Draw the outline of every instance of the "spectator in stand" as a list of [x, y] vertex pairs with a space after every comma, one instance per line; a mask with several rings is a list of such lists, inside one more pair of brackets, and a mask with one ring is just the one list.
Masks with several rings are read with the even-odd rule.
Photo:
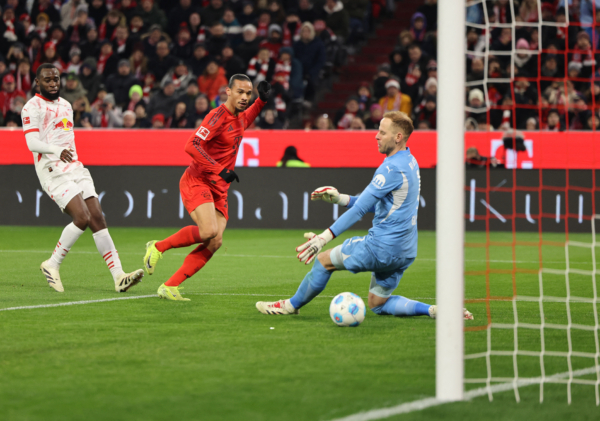
[[144, 76], [148, 71], [148, 58], [144, 54], [143, 49], [143, 44], [139, 43], [134, 45], [132, 54], [129, 59], [132, 73], [138, 80], [143, 80]]
[[353, 118], [358, 117], [362, 118], [364, 114], [360, 109], [358, 99], [356, 96], [350, 96], [346, 102], [344, 109], [339, 110], [336, 114], [334, 123], [337, 127], [337, 129], [343, 130], [349, 128]]
[[225, 34], [224, 26], [220, 22], [216, 22], [211, 26], [210, 31], [210, 36], [207, 42], [206, 47], [210, 56], [219, 60], [223, 49], [228, 43], [228, 39]]
[[[498, 38], [492, 42], [491, 49], [495, 51], [512, 52], [512, 30], [509, 28], [502, 28], [500, 34]], [[506, 68], [506, 66], [510, 65], [510, 55], [498, 55], [495, 59], [499, 60], [503, 68]]]
[[266, 106], [266, 107], [275, 109], [277, 118], [281, 121], [282, 125], [286, 123], [288, 105], [290, 101], [289, 84], [285, 82], [287, 76], [285, 72], [281, 71], [274, 75], [273, 81], [271, 83], [271, 94]]
[[188, 122], [189, 116], [188, 116], [186, 104], [183, 102], [177, 102], [176, 106], [172, 116], [167, 121], [166, 127], [173, 128], [185, 128], [188, 126]]
[[533, 131], [538, 130], [538, 123], [537, 118], [533, 117], [527, 118], [525, 130], [529, 131]]
[[406, 113], [407, 115], [411, 115], [412, 109], [412, 101], [409, 96], [400, 92], [400, 84], [395, 79], [389, 79], [385, 85], [387, 95], [379, 100], [379, 104], [382, 108], [384, 112], [395, 111], [400, 111]]
[[302, 23], [298, 15], [298, 12], [294, 9], [289, 10], [284, 23], [282, 27], [283, 29], [283, 46], [289, 47], [292, 46], [293, 42], [300, 40], [300, 29]]
[[226, 77], [228, 81], [234, 74], [240, 74], [244, 73], [247, 67], [242, 59], [238, 56], [234, 54], [234, 50], [230, 45], [226, 45], [222, 51], [221, 58], [221, 65], [225, 70]]
[[283, 125], [281, 121], [277, 117], [277, 111], [272, 108], [266, 108], [261, 112], [261, 117], [258, 123], [258, 127], [261, 129], [283, 129]]
[[189, 82], [185, 93], [181, 95], [178, 99], [179, 102], [186, 102], [186, 108], [189, 114], [194, 108], [194, 104], [195, 100], [200, 93], [197, 83], [197, 79], [196, 81], [195, 78]]
[[[87, 33], [91, 28], [88, 22], [88, 6], [81, 0], [80, 3], [74, 11], [75, 15], [73, 19], [69, 18], [69, 25], [65, 28], [63, 24], [63, 27], [66, 31], [66, 38], [70, 43], [72, 45], [77, 45], [87, 37]], [[66, 10], [64, 8], [73, 3], [70, 1], [64, 5], [62, 10]]]
[[391, 73], [399, 79], [403, 79], [406, 75], [406, 65], [404, 61], [404, 56], [401, 47], [396, 47], [390, 55]]
[[137, 84], [132, 86], [129, 90], [129, 101], [125, 109], [129, 111], [134, 111], [137, 105], [141, 101], [142, 101], [143, 94], [143, 90], [141, 86]]
[[253, 2], [248, 0], [244, 0], [242, 8], [242, 13], [237, 16], [239, 24], [243, 27], [249, 24], [253, 24], [257, 20], [257, 16]]
[[16, 89], [16, 82], [14, 76], [11, 74], [6, 74], [2, 80], [2, 89], [0, 92], [0, 109], [2, 116], [6, 116], [6, 114], [11, 108], [15, 99], [18, 97], [26, 98], [26, 94], [23, 91]]
[[327, 114], [322, 114], [316, 118], [314, 125], [314, 129], [319, 130], [332, 130], [335, 128], [332, 121]]
[[322, 19], [325, 20], [327, 27], [331, 29], [336, 35], [346, 41], [349, 33], [350, 21], [348, 11], [344, 9], [343, 3], [339, 0], [326, 0], [323, 8]]
[[306, 82], [306, 87], [304, 97], [308, 105], [313, 99], [320, 80], [319, 75], [325, 63], [326, 58], [324, 45], [321, 40], [315, 37], [315, 30], [313, 25], [308, 22], [304, 22], [301, 27], [301, 37], [300, 41], [295, 42], [293, 46], [296, 57], [302, 65], [303, 73], [303, 77]]
[[173, 46], [172, 53], [175, 57], [181, 60], [186, 60], [192, 56], [193, 45], [194, 41], [192, 40], [190, 31], [186, 23], [183, 23], [179, 29], [177, 33], [175, 41]]
[[97, 74], [96, 67], [96, 60], [91, 57], [85, 59], [80, 68], [79, 77], [80, 83], [87, 93], [86, 97], [91, 104], [96, 98], [101, 82], [101, 76]]
[[190, 13], [188, 24], [190, 31], [191, 36], [193, 43], [202, 42], [202, 43], [206, 42], [207, 31], [206, 27], [202, 23], [201, 14], [197, 12]]
[[121, 25], [116, 28], [115, 32], [115, 36], [113, 42], [113, 50], [117, 56], [121, 59], [129, 59], [132, 53], [133, 45], [129, 37], [129, 31], [126, 25]]
[[193, 53], [192, 57], [188, 60], [187, 64], [191, 68], [193, 75], [202, 75], [211, 59], [208, 55], [207, 51], [205, 47], [204, 43], [196, 43], [194, 46]]
[[80, 49], [82, 52], [82, 57], [85, 61], [85, 58], [90, 57], [97, 59], [100, 54], [101, 44], [98, 38], [98, 33], [96, 28], [92, 27], [87, 31], [84, 41], [83, 39], [79, 44]]
[[[92, 20], [94, 24], [93, 27], [97, 28], [101, 25], [102, 21], [109, 11], [106, 5], [105, 0], [92, 0], [91, 5], [88, 9], [88, 15]], [[36, 19], [32, 13], [32, 20]]]
[[426, 21], [428, 25], [428, 29], [432, 31], [437, 30], [437, 21], [438, 17], [437, 10], [437, 0], [425, 0], [423, 5], [419, 6], [417, 10], [425, 16]]
[[468, 116], [474, 119], [477, 124], [481, 124], [486, 123], [487, 118], [486, 111], [484, 96], [483, 92], [479, 89], [475, 88], [470, 90], [468, 96], [468, 105], [473, 109], [468, 112]]
[[144, 102], [140, 102], [136, 105], [135, 110], [136, 121], [135, 126], [137, 128], [149, 128], [152, 126], [151, 122], [148, 118], [146, 112], [146, 107]]
[[87, 101], [86, 93], [87, 93], [80, 83], [79, 79], [75, 73], [69, 73], [66, 78], [65, 87], [61, 91], [61, 97], [62, 97], [71, 104], [74, 109], [73, 104], [78, 100], [83, 98]]
[[[116, 6], [117, 10], [118, 10], [125, 16], [127, 23], [131, 24], [133, 19], [136, 14], [136, 9], [137, 5], [135, 0], [121, 0]], [[143, 25], [143, 19], [142, 22]]]
[[169, 13], [168, 20], [168, 29], [167, 31], [171, 37], [175, 37], [180, 29], [182, 23], [186, 23], [192, 13], [197, 13], [198, 11], [192, 4], [192, 0], [179, 0], [179, 4], [172, 9]]
[[365, 124], [365, 128], [368, 129], [378, 130], [380, 122], [383, 116], [383, 111], [382, 107], [378, 104], [374, 104], [369, 108], [370, 113], [368, 118], [365, 118], [364, 122]]
[[304, 86], [303, 87], [302, 72], [302, 64], [295, 58], [293, 49], [288, 47], [283, 47], [280, 51], [280, 56], [278, 61], [275, 66], [274, 74], [283, 73], [284, 79], [282, 83], [285, 88], [293, 99], [298, 99], [302, 98]]
[[99, 37], [102, 39], [107, 39], [111, 41], [115, 40], [115, 31], [118, 26], [126, 26], [126, 21], [124, 15], [115, 9], [112, 9], [103, 20], [101, 24], [98, 29], [99, 33]]
[[373, 90], [374, 100], [378, 101], [382, 98], [386, 96], [387, 92], [385, 85], [391, 76], [391, 68], [389, 64], [385, 63], [377, 67], [377, 73], [375, 76], [373, 83]]
[[298, 152], [296, 147], [292, 146], [288, 146], [285, 150], [283, 156], [280, 161], [275, 165], [278, 167], [286, 167], [305, 168], [309, 168], [310, 164], [304, 161], [298, 157]]
[[223, 26], [225, 35], [229, 42], [229, 44], [235, 47], [242, 41], [242, 28], [235, 16], [234, 11], [230, 9], [226, 9], [224, 13], [223, 17], [220, 22]]
[[198, 79], [198, 85], [200, 92], [204, 93], [210, 100], [214, 100], [217, 96], [221, 86], [229, 85], [225, 76], [225, 72], [223, 68], [219, 66], [215, 60], [211, 60], [208, 64], [203, 74]]
[[286, 16], [284, 11], [281, 6], [280, 0], [268, 0], [268, 9], [271, 16], [271, 22], [280, 25], [284, 23]]
[[165, 127], [165, 118], [164, 114], [160, 113], [153, 116], [151, 121], [152, 125], [151, 127], [154, 129], [161, 129]]
[[598, 131], [600, 127], [600, 118], [599, 118], [597, 113], [590, 110], [589, 110], [585, 112], [584, 117], [584, 121], [585, 123], [582, 129], [582, 130], [591, 131]]
[[246, 24], [242, 29], [243, 40], [235, 49], [235, 53], [244, 61], [246, 68], [249, 64], [250, 60], [258, 54], [258, 51], [260, 42], [257, 38], [257, 30], [255, 26], [250, 24]]
[[[537, 54], [533, 58], [531, 53], [522, 51], [524, 52], [517, 52], [514, 57], [515, 71], [515, 76], [519, 75], [525, 77], [537, 77], [538, 73], [537, 60]], [[516, 47], [517, 50], [529, 50], [530, 46], [526, 39], [521, 39], [517, 40]]]
[[154, 25], [160, 25], [161, 30], [167, 30], [168, 26], [168, 21], [164, 13], [155, 5], [153, 0], [142, 0], [141, 3], [136, 10], [135, 13], [141, 17], [148, 28]]
[[420, 87], [424, 85], [426, 73], [425, 72], [428, 59], [422, 52], [421, 48], [417, 44], [413, 44], [408, 48], [409, 60], [404, 79], [402, 81], [402, 88], [405, 93], [411, 97], [413, 101], [416, 101], [419, 94]]
[[318, 17], [318, 13], [314, 10], [312, 2], [309, 0], [299, 0], [298, 4], [299, 6], [298, 16], [299, 16], [301, 22], [308, 22], [313, 23]]
[[33, 7], [31, 9], [31, 20], [36, 21], [38, 14], [45, 13], [48, 17], [50, 22], [54, 25], [59, 25], [61, 20], [59, 11], [55, 8], [51, 1], [52, 0], [39, 0], [37, 8]]
[[161, 90], [152, 96], [147, 108], [147, 114], [152, 117], [158, 114], [163, 114], [163, 126], [164, 124], [164, 115], [172, 115], [178, 100], [175, 94], [175, 87], [171, 81], [166, 81]]
[[61, 59], [56, 50], [55, 44], [52, 42], [47, 42], [44, 46], [44, 51], [41, 57], [37, 59], [34, 65], [32, 71], [36, 72], [39, 66], [44, 63], [51, 63], [55, 65], [59, 71], [59, 74], [63, 72], [66, 66], [64, 62]]
[[577, 34], [577, 42], [574, 51], [571, 55], [571, 61], [581, 64], [580, 78], [590, 78], [593, 73], [592, 68], [597, 65], [596, 57], [593, 53], [589, 35], [586, 31], [582, 31]]
[[426, 69], [427, 75], [427, 79], [432, 78], [436, 79], [437, 81], [437, 63], [435, 60], [431, 59], [428, 63]]
[[256, 26], [257, 26], [257, 36], [261, 41], [267, 38], [268, 34], [268, 29], [271, 24], [271, 16], [269, 12], [264, 9], [259, 15]]
[[210, 0], [210, 4], [202, 10], [202, 19], [205, 25], [210, 27], [214, 24], [220, 22], [225, 12], [225, 8], [223, 0]]
[[106, 40], [101, 43], [101, 48], [99, 57], [97, 63], [97, 69], [98, 73], [102, 75], [105, 80], [109, 75], [113, 74], [117, 71], [118, 67], [118, 62], [119, 60], [117, 56], [113, 54], [113, 51], [111, 41]]
[[195, 128], [201, 125], [202, 121], [211, 110], [210, 105], [208, 98], [203, 94], [201, 94], [196, 97], [194, 104], [194, 108], [190, 116], [188, 126], [190, 128]]
[[128, 110], [123, 113], [123, 128], [128, 129], [135, 128], [136, 122], [136, 115], [134, 111]]
[[78, 73], [81, 66], [81, 52], [78, 47], [74, 46], [71, 50], [69, 54], [70, 59], [69, 63], [66, 64], [65, 73]]
[[282, 46], [282, 31], [281, 27], [277, 24], [270, 24], [268, 32], [268, 40], [263, 40], [260, 44], [261, 48], [267, 48], [270, 53], [270, 58], [277, 61], [279, 55], [279, 51]]
[[432, 95], [426, 95], [423, 100], [423, 107], [420, 108], [418, 113], [416, 113], [415, 120], [417, 124], [422, 121], [426, 121], [429, 129], [436, 129], [436, 97]]
[[162, 80], [169, 70], [176, 65], [178, 62], [177, 58], [171, 55], [170, 52], [168, 43], [165, 41], [161, 41], [157, 43], [156, 49], [157, 59], [149, 62], [148, 69], [150, 71], [154, 74], [157, 80]]
[[92, 116], [90, 112], [84, 112], [86, 113], [82, 113], [78, 122], [74, 123], [74, 127], [79, 128], [84, 128], [89, 129], [93, 128], [92, 121]]
[[425, 41], [425, 35], [427, 31], [427, 21], [424, 15], [419, 12], [415, 12], [411, 18], [410, 31], [414, 40], [414, 42], [420, 45]]
[[558, 111], [554, 109], [553, 109], [549, 111], [547, 119], [547, 124], [544, 125], [543, 130], [552, 131], [561, 131], [561, 119], [560, 115]]
[[60, 12], [61, 18], [61, 26], [66, 30], [78, 18], [77, 13], [77, 9], [81, 6], [85, 6], [87, 11], [87, 3], [83, 0], [71, 0], [66, 3], [62, 5]]
[[366, 129], [365, 125], [363, 121], [360, 117], [356, 116], [354, 117], [353, 117], [351, 122], [350, 125], [347, 130], [364, 130]]
[[[134, 15], [129, 22], [130, 22], [130, 38], [133, 44], [137, 44], [137, 43], [141, 42], [143, 34], [147, 31], [147, 29], [144, 24], [143, 19], [138, 15]], [[129, 1], [131, 0], [126, 0]]]
[[115, 128], [122, 127], [123, 121], [121, 110], [115, 107], [114, 95], [110, 94], [107, 94], [104, 99], [101, 105], [97, 108], [93, 107], [91, 112], [92, 116], [92, 123], [94, 127], [109, 128]]
[[368, 82], [362, 82], [359, 87], [357, 91], [357, 96], [359, 104], [359, 109], [364, 112], [368, 111], [372, 103], [370, 87]]
[[14, 99], [9, 110], [8, 110], [4, 119], [7, 123], [7, 127], [9, 122], [15, 122], [17, 127], [22, 127], [21, 113], [24, 106], [26, 102], [26, 97], [22, 96], [18, 96], [14, 98]]
[[270, 58], [270, 52], [268, 48], [264, 46], [260, 46], [257, 56], [251, 59], [246, 73], [250, 78], [255, 86], [260, 81], [266, 80], [268, 81], [272, 79], [276, 62]]
[[190, 82], [194, 80], [194, 75], [190, 71], [188, 67], [183, 60], [180, 60], [164, 77], [161, 82], [161, 85], [164, 86], [167, 81], [171, 81], [173, 83], [175, 90], [175, 95], [180, 96], [185, 93]]
[[349, 44], [354, 45], [358, 42], [364, 39], [366, 15], [367, 13], [367, 9], [370, 3], [369, 0], [342, 0], [345, 8], [349, 14], [350, 22], [350, 32], [348, 42]]
[[35, 80], [35, 74], [31, 70], [30, 62], [28, 58], [22, 58], [19, 62], [15, 76], [16, 82], [16, 89], [27, 93], [30, 91], [34, 80]]
[[166, 34], [163, 34], [160, 25], [155, 25], [151, 26], [149, 32], [141, 37], [143, 43], [145, 56], [150, 60], [154, 60], [157, 58], [156, 49], [159, 42], [167, 40]]
[[118, 72], [109, 76], [106, 80], [106, 86], [108, 93], [112, 93], [115, 99], [116, 106], [123, 108], [129, 103], [129, 91], [132, 86], [140, 83], [131, 73], [130, 61], [126, 59], [121, 59], [118, 64]]

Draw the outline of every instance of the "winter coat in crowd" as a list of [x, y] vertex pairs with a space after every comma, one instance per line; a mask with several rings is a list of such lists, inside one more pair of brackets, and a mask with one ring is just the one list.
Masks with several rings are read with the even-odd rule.
[[163, 11], [159, 9], [158, 5], [154, 2], [152, 9], [148, 12], [144, 11], [144, 10], [140, 4], [136, 10], [135, 14], [141, 17], [147, 26], [149, 27], [155, 24], [159, 25], [164, 29], [162, 30], [167, 30], [168, 24], [168, 20]]
[[350, 25], [349, 16], [348, 11], [344, 9], [344, 4], [340, 1], [336, 1], [334, 8], [329, 8], [326, 3], [323, 8], [323, 12], [324, 12], [322, 16], [325, 21], [328, 28], [329, 28], [338, 36], [345, 38], [348, 36], [348, 32]]
[[[96, 65], [97, 64], [95, 59], [89, 56], [83, 63], [78, 76], [80, 81], [81, 86], [87, 91], [87, 98], [90, 103], [96, 99], [102, 79], [100, 75], [97, 74]], [[87, 76], [85, 76], [82, 70], [84, 66], [88, 66], [91, 70], [91, 73]]]
[[116, 105], [122, 107], [126, 106], [129, 101], [129, 91], [132, 86], [140, 83], [134, 76], [130, 74], [126, 75], [122, 75], [117, 72], [117, 73], [110, 75], [106, 80], [106, 88], [108, 93], [113, 93], [115, 98]]
[[167, 96], [164, 92], [164, 90], [160, 90], [153, 95], [148, 106], [147, 111], [148, 116], [152, 117], [157, 114], [161, 114], [171, 116], [175, 109], [178, 99], [176, 95]]
[[325, 47], [320, 39], [315, 37], [310, 42], [306, 43], [301, 40], [294, 43], [293, 47], [296, 57], [302, 65], [303, 73], [304, 77], [308, 76], [313, 80], [319, 80], [319, 74], [326, 61]]
[[179, 60], [175, 57], [169, 54], [162, 59], [157, 58], [149, 62], [148, 66], [148, 70], [154, 74], [157, 80], [162, 80], [169, 70], [176, 66]]
[[257, 55], [259, 48], [260, 40], [254, 39], [253, 41], [249, 42], [244, 41], [238, 45], [235, 49], [235, 53], [241, 58], [247, 67], [250, 61], [253, 57]]

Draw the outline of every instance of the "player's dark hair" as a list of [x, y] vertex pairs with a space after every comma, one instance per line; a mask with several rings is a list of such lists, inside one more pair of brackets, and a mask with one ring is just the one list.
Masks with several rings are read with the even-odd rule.
[[235, 74], [230, 78], [229, 83], [228, 85], [230, 89], [232, 89], [236, 80], [246, 81], [252, 83], [250, 79], [247, 75], [243, 74]]
[[53, 69], [57, 68], [54, 64], [50, 63], [44, 63], [39, 66], [36, 72], [36, 78], [39, 78], [42, 70], [47, 69]]

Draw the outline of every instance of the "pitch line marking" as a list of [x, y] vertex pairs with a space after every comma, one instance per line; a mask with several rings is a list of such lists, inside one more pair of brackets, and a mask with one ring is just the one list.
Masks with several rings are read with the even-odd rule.
[[[231, 257], [254, 258], [270, 258], [293, 259], [297, 258], [293, 255], [289, 256], [273, 255], [258, 255], [236, 254], [231, 254], [224, 253], [220, 254], [216, 254], [215, 257]], [[0, 250], [0, 253], [46, 253], [50, 254], [49, 250]], [[539, 264], [539, 260], [532, 261], [518, 260], [489, 260], [490, 263], [526, 263]], [[71, 250], [69, 254], [98, 254], [98, 251], [75, 251]], [[542, 261], [546, 264], [565, 264], [567, 261]], [[420, 261], [435, 262], [436, 258], [419, 258], [415, 261]], [[485, 262], [485, 260], [477, 259], [465, 259], [464, 262]], [[141, 255], [140, 253], [128, 252], [120, 252], [119, 255]], [[187, 256], [189, 253], [180, 253], [174, 252], [168, 254], [179, 256]], [[590, 262], [571, 262], [571, 264], [586, 264]]]
[[[367, 421], [383, 419], [396, 415], [418, 411], [452, 402], [442, 401], [435, 398], [425, 398], [418, 400], [405, 403], [392, 407], [371, 410], [332, 420], [333, 421]], [[492, 393], [502, 392], [512, 390], [516, 387], [523, 387], [540, 384], [541, 382], [548, 383], [560, 379], [569, 378], [571, 373], [567, 371], [568, 372], [559, 373], [543, 378], [539, 377], [524, 379], [520, 379], [516, 382], [508, 382], [499, 384], [489, 387], [482, 387], [465, 392], [464, 396], [466, 401]], [[572, 372], [573, 377], [576, 377], [596, 373], [596, 367], [590, 367], [585, 369], [576, 370]]]

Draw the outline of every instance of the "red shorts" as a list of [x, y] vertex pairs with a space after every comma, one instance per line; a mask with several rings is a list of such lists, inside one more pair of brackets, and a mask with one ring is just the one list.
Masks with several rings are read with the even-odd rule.
[[218, 190], [206, 179], [195, 177], [186, 170], [180, 181], [180, 190], [182, 201], [186, 209], [190, 214], [200, 205], [211, 202], [215, 204], [215, 209], [224, 215], [228, 221], [228, 209], [227, 192], [222, 192]]

